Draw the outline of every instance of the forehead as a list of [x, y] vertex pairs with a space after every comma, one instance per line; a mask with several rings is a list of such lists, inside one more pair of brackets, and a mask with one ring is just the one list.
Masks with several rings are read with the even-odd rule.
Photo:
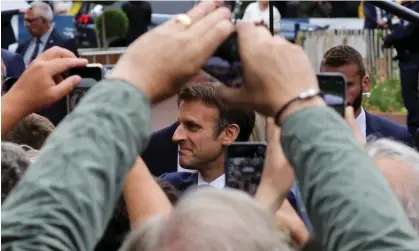
[[208, 123], [212, 123], [219, 118], [219, 112], [216, 106], [210, 106], [205, 104], [201, 101], [181, 101], [179, 105], [179, 122], [188, 121], [192, 121], [198, 124]]
[[33, 10], [31, 9], [29, 9], [25, 11], [25, 15], [23, 16], [28, 17], [34, 17], [35, 15]]
[[328, 72], [341, 73], [345, 76], [348, 81], [354, 80], [354, 79], [358, 78], [358, 66], [355, 64], [346, 64], [339, 67], [335, 67], [327, 65], [324, 65], [322, 68], [322, 72]]

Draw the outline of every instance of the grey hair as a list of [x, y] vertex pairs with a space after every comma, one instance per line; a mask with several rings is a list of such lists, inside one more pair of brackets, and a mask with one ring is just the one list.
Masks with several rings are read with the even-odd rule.
[[412, 168], [413, 175], [412, 180], [413, 187], [408, 190], [410, 191], [393, 191], [401, 202], [409, 219], [415, 230], [419, 233], [419, 200], [418, 202], [419, 194], [419, 153], [412, 148], [402, 143], [393, 140], [385, 139], [379, 139], [368, 143], [366, 148], [370, 156], [376, 159], [378, 158], [385, 157], [397, 160], [402, 161]]
[[51, 8], [47, 3], [39, 1], [36, 1], [31, 3], [31, 8], [30, 8], [34, 13], [35, 17], [39, 18], [43, 18], [47, 20], [48, 22], [52, 22], [53, 18], [53, 12]]
[[207, 251], [211, 250], [224, 251], [236, 250], [245, 251], [286, 251], [291, 250], [289, 244], [290, 240], [289, 233], [278, 230], [275, 217], [256, 203], [249, 195], [236, 190], [226, 189], [222, 191], [211, 188], [203, 188], [188, 192], [179, 202], [170, 216], [161, 216], [153, 218], [138, 229], [133, 231], [127, 239], [121, 250], [126, 251], [173, 251], [177, 250], [188, 251]]
[[1, 202], [3, 203], [5, 199], [13, 188], [21, 178], [28, 167], [30, 163], [30, 160], [27, 156], [24, 150], [18, 145], [13, 143], [7, 142], [2, 142], [1, 145]]

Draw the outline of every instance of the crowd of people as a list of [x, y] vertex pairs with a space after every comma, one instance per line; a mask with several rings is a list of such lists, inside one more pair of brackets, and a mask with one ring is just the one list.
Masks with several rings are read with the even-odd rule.
[[[2, 96], [1, 130], [2, 142], [1, 236], [3, 250], [186, 250], [348, 250], [419, 250], [419, 154], [415, 149], [415, 139], [406, 127], [372, 114], [362, 107], [362, 94], [369, 90], [370, 80], [360, 53], [350, 46], [340, 45], [332, 48], [324, 54], [320, 69], [313, 69], [302, 48], [278, 36], [273, 37], [265, 26], [249, 22], [232, 23], [230, 10], [217, 1], [206, 1], [141, 36], [131, 44], [106, 78], [92, 86], [73, 111], [61, 113], [60, 118], [47, 112], [61, 107], [67, 96], [82, 80], [79, 75], [65, 76], [67, 70], [89, 64], [69, 48], [59, 45], [50, 46], [43, 38], [29, 40], [21, 56], [10, 54], [10, 58], [19, 57], [25, 61], [18, 77]], [[254, 195], [226, 186], [226, 148], [231, 142], [267, 142], [263, 171]], [[237, 32], [244, 84], [233, 88], [213, 81], [188, 84], [217, 49], [233, 32]], [[324, 103], [318, 86], [315, 70], [342, 73], [348, 79], [345, 118]], [[173, 96], [177, 95], [178, 117], [170, 127], [151, 133], [151, 107]], [[34, 2], [24, 16], [29, 30], [53, 32], [49, 19], [39, 15], [45, 3]], [[7, 81], [6, 76], [19, 65], [13, 60], [2, 60], [2, 90]]]

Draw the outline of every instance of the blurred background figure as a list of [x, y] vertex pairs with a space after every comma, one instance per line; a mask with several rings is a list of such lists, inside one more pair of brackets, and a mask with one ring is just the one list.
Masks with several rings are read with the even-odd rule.
[[[245, 10], [242, 20], [245, 21], [249, 21], [264, 25], [269, 28], [270, 28], [270, 24], [269, 19], [270, 18], [269, 11], [269, 1], [267, 0], [257, 0], [259, 1], [249, 4]], [[280, 29], [280, 23], [281, 15], [277, 8], [274, 5], [273, 7], [274, 33], [279, 33]]]
[[374, 5], [367, 1], [364, 1], [363, 12], [365, 17], [364, 28], [367, 29], [386, 29], [391, 27], [392, 23], [392, 19], [393, 15], [379, 8], [374, 6]]
[[25, 13], [24, 19], [26, 27], [31, 36], [30, 38], [20, 43], [16, 51], [17, 53], [21, 54], [24, 59], [26, 66], [37, 57], [42, 52], [54, 46], [59, 46], [67, 49], [73, 52], [77, 57], [78, 55], [77, 46], [74, 40], [70, 38], [65, 38], [54, 29], [54, 25], [52, 24], [53, 18], [53, 12], [51, 8], [47, 3], [41, 2], [32, 2], [30, 8]]
[[151, 22], [152, 13], [152, 9], [150, 3], [146, 1], [129, 1], [122, 4], [122, 9], [126, 14], [128, 18], [129, 22], [128, 31], [126, 37], [127, 44], [131, 44], [134, 40], [146, 32], [147, 32], [149, 26]]

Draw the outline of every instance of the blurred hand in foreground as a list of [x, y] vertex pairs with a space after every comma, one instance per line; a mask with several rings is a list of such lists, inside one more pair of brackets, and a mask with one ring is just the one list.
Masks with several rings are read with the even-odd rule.
[[224, 7], [218, 7], [220, 3], [209, 1], [204, 1], [196, 6], [186, 14], [192, 21], [189, 26], [177, 18], [172, 19], [140, 37], [130, 45], [127, 51], [118, 62], [109, 76], [126, 80], [141, 89], [149, 99], [152, 104], [163, 100], [178, 92], [182, 86], [192, 77], [196, 75], [209, 57], [214, 53], [216, 49], [234, 30], [234, 26], [230, 21], [231, 17], [231, 13], [229, 9]]
[[[267, 116], [272, 116], [287, 102], [302, 92], [311, 89], [318, 89], [317, 79], [309, 60], [300, 46], [292, 44], [280, 37], [273, 37], [267, 29], [248, 22], [242, 22], [237, 25], [237, 29], [239, 42], [239, 48], [244, 74], [244, 85], [240, 88], [231, 88], [221, 85], [218, 86], [218, 92], [223, 101], [234, 106], [245, 106], [253, 109]], [[319, 98], [315, 100], [317, 105], [325, 105], [323, 101]]]
[[11, 129], [17, 123], [26, 116], [34, 112], [37, 112], [52, 105], [66, 96], [79, 84], [81, 80], [80, 76], [71, 76], [65, 79], [60, 75], [72, 68], [85, 66], [88, 63], [86, 59], [77, 58], [71, 51], [58, 47], [53, 47], [40, 55], [32, 62], [13, 86], [2, 98], [2, 135]]

